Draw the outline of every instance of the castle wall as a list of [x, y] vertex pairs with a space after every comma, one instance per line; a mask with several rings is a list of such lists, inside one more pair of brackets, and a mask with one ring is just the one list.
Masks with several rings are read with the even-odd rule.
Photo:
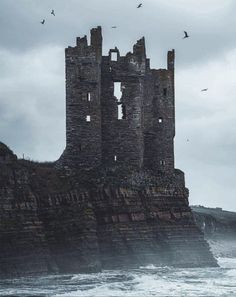
[[[137, 42], [136, 47], [139, 46], [139, 52], [134, 46], [134, 54], [129, 53], [124, 57], [120, 57], [118, 49], [111, 50], [108, 56], [103, 57], [102, 62], [102, 90], [101, 97], [102, 119], [102, 145], [103, 165], [123, 164], [131, 166], [142, 167], [143, 163], [143, 113], [144, 89], [144, 85], [146, 66], [146, 58], [144, 40], [142, 39]], [[121, 92], [121, 98], [117, 98], [114, 89], [115, 82], [120, 82]], [[112, 61], [112, 54], [117, 53], [117, 61]], [[123, 113], [121, 116], [119, 113]]]
[[87, 38], [77, 38], [77, 46], [66, 48], [66, 155], [67, 163], [76, 164], [80, 166], [89, 167], [99, 165], [101, 161], [101, 118], [100, 97], [101, 75], [101, 58], [102, 42], [101, 29], [99, 26], [98, 28], [91, 30], [91, 45], [87, 46]]
[[145, 167], [155, 170], [169, 172], [173, 172], [174, 168], [174, 147], [175, 125], [175, 112], [174, 89], [174, 51], [168, 52], [168, 69], [151, 70], [148, 74], [146, 80], [146, 91], [144, 113], [145, 125], [144, 134], [145, 144], [144, 161]]
[[[150, 169], [156, 171], [173, 172], [174, 168], [175, 103], [174, 98], [174, 51], [168, 52], [167, 69], [151, 70], [146, 55], [145, 42], [144, 38], [137, 41], [133, 48], [133, 53], [129, 52], [126, 56], [121, 56], [117, 48], [111, 50], [107, 56], [102, 56], [102, 41], [101, 28], [91, 29], [91, 45], [87, 46], [87, 37], [77, 38], [77, 46], [66, 48], [66, 124], [67, 144], [63, 157], [65, 166], [75, 166], [79, 168], [88, 168], [103, 165], [109, 167], [120, 165], [131, 166]], [[118, 98], [114, 88], [116, 83], [120, 83], [120, 97]]]

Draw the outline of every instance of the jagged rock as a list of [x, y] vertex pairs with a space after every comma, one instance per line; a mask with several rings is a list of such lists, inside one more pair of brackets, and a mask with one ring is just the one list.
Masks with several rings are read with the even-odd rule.
[[195, 220], [199, 228], [204, 232], [205, 236], [209, 243], [213, 252], [216, 257], [236, 257], [236, 213], [234, 212], [226, 211], [221, 208], [211, 208], [200, 206], [192, 206], [192, 208]]
[[[81, 179], [79, 175], [67, 176], [60, 170], [56, 169], [51, 165], [42, 165], [24, 160], [17, 160], [10, 166], [3, 168], [0, 164], [0, 242], [0, 273], [1, 277], [59, 272], [64, 273], [87, 272], [98, 271], [103, 268], [136, 267], [147, 264], [199, 267], [200, 266], [215, 266], [216, 262], [210, 253], [208, 244], [204, 241], [203, 234], [195, 224], [191, 210], [188, 205], [188, 191], [183, 187], [176, 187], [174, 178], [168, 178], [168, 187], [163, 183], [159, 185], [143, 186], [122, 184], [120, 179], [109, 181], [109, 185], [101, 182], [101, 175], [96, 172], [87, 173], [86, 180]], [[147, 178], [147, 172], [144, 183], [154, 177]], [[90, 184], [85, 185], [88, 179]], [[100, 178], [99, 184], [97, 174]]]

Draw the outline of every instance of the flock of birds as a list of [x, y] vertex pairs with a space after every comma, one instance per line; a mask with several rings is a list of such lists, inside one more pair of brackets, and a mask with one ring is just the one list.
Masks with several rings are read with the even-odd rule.
[[[183, 39], [186, 39], [190, 37], [187, 31], [184, 31], [184, 35]], [[53, 8], [51, 11], [51, 15], [55, 16], [55, 12]], [[208, 91], [208, 88], [205, 88], [201, 90], [201, 92], [205, 92]], [[137, 9], [141, 8], [143, 4], [141, 2], [137, 7]], [[45, 19], [44, 19], [40, 22], [43, 26], [45, 23]], [[117, 28], [117, 26], [113, 26], [110, 28], [115, 29]], [[189, 142], [189, 139], [187, 139], [187, 142]]]

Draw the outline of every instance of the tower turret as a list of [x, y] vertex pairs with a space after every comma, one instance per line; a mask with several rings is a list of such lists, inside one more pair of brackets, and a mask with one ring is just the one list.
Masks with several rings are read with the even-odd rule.
[[145, 152], [144, 157], [145, 163], [145, 167], [158, 171], [167, 172], [173, 172], [174, 168], [174, 147], [175, 125], [175, 105], [174, 82], [174, 66], [175, 52], [173, 50], [168, 52], [167, 59], [167, 69], [152, 69], [147, 79], [147, 91], [145, 105]]

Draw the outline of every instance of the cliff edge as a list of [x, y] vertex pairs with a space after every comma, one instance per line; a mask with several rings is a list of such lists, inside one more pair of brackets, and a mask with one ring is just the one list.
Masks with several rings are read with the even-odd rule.
[[172, 176], [155, 176], [148, 172], [135, 172], [127, 168], [125, 172], [119, 166], [110, 170], [99, 169], [83, 172], [70, 173], [66, 170], [56, 169], [54, 163], [36, 163], [25, 160], [17, 160], [16, 156], [5, 146], [1, 144], [0, 179], [0, 277], [6, 277], [52, 273], [71, 273], [99, 271], [103, 269], [129, 268], [147, 264], [164, 265], [170, 265], [184, 267], [217, 266], [216, 262], [212, 255], [200, 229], [195, 224], [191, 210], [188, 204], [188, 191], [184, 185], [183, 173], [177, 169]]
[[200, 206], [191, 206], [194, 216], [196, 222], [199, 227], [205, 235], [206, 240], [208, 241], [211, 247], [213, 254], [217, 257], [236, 257], [236, 213], [234, 212], [226, 211], [221, 208], [211, 208]]

